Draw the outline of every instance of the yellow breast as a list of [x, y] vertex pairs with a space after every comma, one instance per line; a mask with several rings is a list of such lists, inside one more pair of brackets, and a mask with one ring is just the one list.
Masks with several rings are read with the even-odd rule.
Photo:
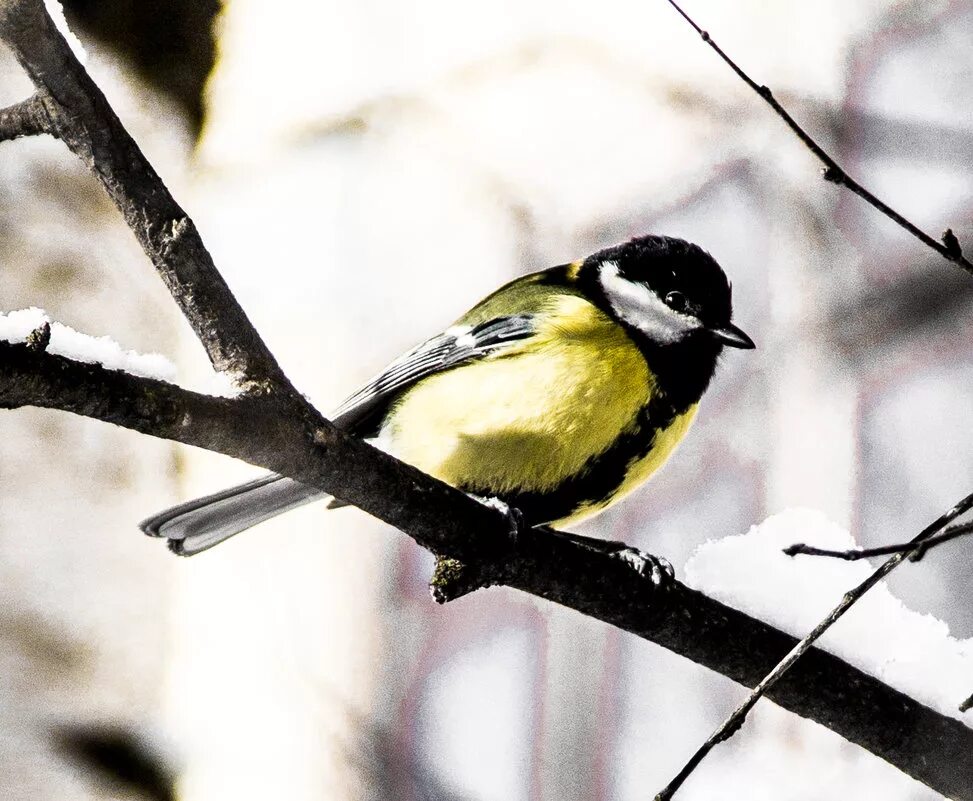
[[[626, 334], [593, 305], [576, 296], [557, 296], [540, 319], [538, 330], [527, 345], [517, 345], [494, 356], [424, 379], [402, 397], [387, 417], [383, 433], [395, 456], [457, 487], [499, 495], [555, 490], [566, 478], [576, 475], [593, 458], [604, 452], [635, 425], [636, 416], [655, 392], [655, 384], [643, 356]], [[643, 481], [663, 463], [689, 425], [693, 412], [687, 412], [677, 424], [656, 436], [656, 442], [647, 455], [630, 465], [614, 497], [620, 497]], [[571, 520], [595, 513], [604, 507], [587, 504]]]

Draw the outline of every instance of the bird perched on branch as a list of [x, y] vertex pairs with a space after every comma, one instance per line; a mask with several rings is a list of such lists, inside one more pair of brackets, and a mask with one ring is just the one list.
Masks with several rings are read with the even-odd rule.
[[[724, 347], [754, 348], [752, 340], [732, 322], [730, 282], [716, 261], [698, 246], [672, 237], [646, 236], [597, 252], [585, 259], [515, 279], [480, 302], [449, 328], [400, 357], [338, 407], [331, 420], [342, 430], [369, 439], [401, 460], [479, 498], [496, 498], [518, 511], [527, 525], [569, 526], [602, 511], [645, 481], [665, 462], [689, 428]], [[183, 555], [196, 554], [254, 525], [310, 501], [330, 497], [316, 489], [275, 473], [165, 510], [140, 524], [147, 534], [167, 538], [173, 551]]]

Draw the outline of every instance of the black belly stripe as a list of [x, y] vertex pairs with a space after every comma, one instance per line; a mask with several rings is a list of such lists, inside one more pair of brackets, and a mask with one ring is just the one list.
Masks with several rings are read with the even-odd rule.
[[[502, 494], [501, 500], [522, 512], [527, 523], [534, 525], [549, 523], [570, 516], [587, 504], [604, 502], [611, 499], [622, 485], [630, 465], [648, 455], [654, 445], [657, 432], [668, 428], [680, 412], [664, 396], [654, 398], [638, 411], [633, 425], [606, 450], [588, 459], [578, 472], [562, 481], [556, 488], [548, 491], [525, 491]], [[495, 492], [483, 488], [463, 486], [464, 491], [483, 497], [496, 496]]]

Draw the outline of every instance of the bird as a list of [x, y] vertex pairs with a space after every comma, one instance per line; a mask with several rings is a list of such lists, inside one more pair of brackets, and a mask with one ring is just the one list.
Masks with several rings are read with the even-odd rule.
[[[524, 525], [559, 529], [579, 523], [613, 505], [651, 477], [664, 464], [690, 428], [724, 348], [752, 349], [755, 342], [732, 322], [731, 284], [719, 263], [701, 247], [676, 237], [646, 234], [596, 252], [582, 259], [516, 278], [486, 297], [449, 327], [405, 353], [343, 402], [329, 418], [341, 431], [367, 439], [399, 459], [479, 499], [498, 502], [515, 511]], [[140, 526], [147, 535], [166, 538], [172, 551], [185, 556], [200, 553], [259, 523], [314, 500], [330, 498], [329, 507], [344, 505], [317, 489], [272, 472], [226, 490], [174, 506], [144, 520]]]

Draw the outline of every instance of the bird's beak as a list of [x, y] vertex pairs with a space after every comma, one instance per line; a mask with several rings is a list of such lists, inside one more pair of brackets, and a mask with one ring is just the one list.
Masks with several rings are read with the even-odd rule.
[[728, 324], [722, 328], [710, 329], [710, 333], [718, 340], [726, 346], [743, 349], [752, 349], [756, 347], [752, 339], [738, 327], [732, 324]]

